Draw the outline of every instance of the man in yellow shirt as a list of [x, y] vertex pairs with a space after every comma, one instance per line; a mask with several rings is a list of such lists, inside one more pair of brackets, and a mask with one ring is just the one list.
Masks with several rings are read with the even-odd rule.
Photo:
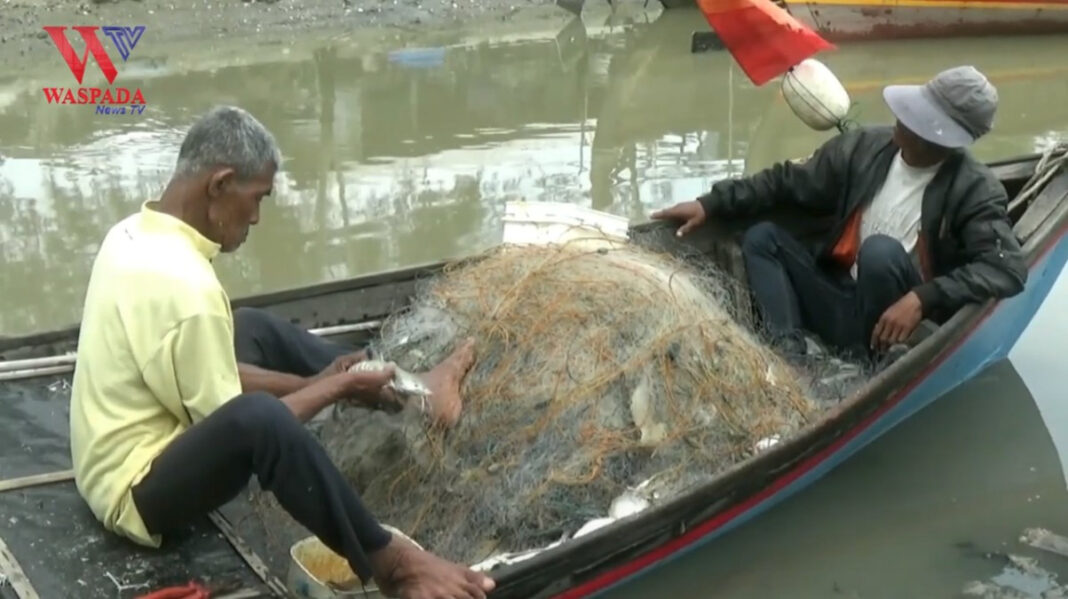
[[[160, 546], [161, 536], [235, 498], [253, 474], [294, 518], [347, 560], [364, 583], [373, 578], [391, 597], [482, 598], [494, 586], [490, 578], [421, 550], [386, 531], [373, 517], [302, 423], [343, 397], [373, 405], [390, 399], [384, 388], [392, 372], [349, 373], [345, 369], [361, 356], [257, 311], [239, 311], [237, 323], [210, 261], [220, 252], [235, 252], [258, 221], [260, 201], [270, 194], [281, 157], [274, 138], [255, 118], [237, 107], [218, 107], [193, 124], [180, 148], [175, 173], [158, 201], [149, 202], [108, 231], [95, 259], [86, 295], [73, 384], [70, 420], [73, 462], [79, 491], [106, 528], [143, 545]], [[444, 425], [454, 424], [461, 414], [460, 385], [474, 361], [470, 340], [424, 377], [433, 392], [432, 417]]]

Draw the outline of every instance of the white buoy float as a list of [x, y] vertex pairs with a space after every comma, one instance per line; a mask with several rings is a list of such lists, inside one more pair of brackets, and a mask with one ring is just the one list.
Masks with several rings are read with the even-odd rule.
[[808, 58], [790, 69], [782, 78], [781, 90], [785, 100], [795, 114], [809, 127], [818, 131], [824, 131], [841, 126], [850, 108], [850, 97], [840, 81], [828, 67], [816, 59]]

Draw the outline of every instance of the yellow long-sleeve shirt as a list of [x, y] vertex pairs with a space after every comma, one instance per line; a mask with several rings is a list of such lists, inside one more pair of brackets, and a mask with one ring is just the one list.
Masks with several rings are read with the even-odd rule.
[[148, 473], [152, 461], [180, 433], [241, 392], [234, 347], [232, 315], [229, 300], [211, 264], [220, 247], [177, 218], [156, 211], [148, 201], [137, 212], [110, 228], [95, 259], [87, 290], [78, 345], [70, 415], [72, 457], [78, 489], [97, 518], [109, 529], [145, 546], [160, 546], [161, 536], [148, 533], [129, 492]]

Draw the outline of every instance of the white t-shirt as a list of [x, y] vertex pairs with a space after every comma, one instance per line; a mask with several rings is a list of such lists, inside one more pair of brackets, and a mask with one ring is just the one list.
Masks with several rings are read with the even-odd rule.
[[[909, 166], [903, 159], [899, 150], [893, 160], [884, 182], [863, 215], [860, 227], [860, 246], [872, 234], [885, 234], [901, 242], [907, 252], [911, 251], [917, 241], [924, 191], [936, 174], [941, 164], [921, 168]], [[855, 262], [850, 272], [855, 280], [857, 273], [857, 267]]]

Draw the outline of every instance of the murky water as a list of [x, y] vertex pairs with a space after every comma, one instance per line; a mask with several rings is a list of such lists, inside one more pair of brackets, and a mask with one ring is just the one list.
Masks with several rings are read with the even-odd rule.
[[[806, 154], [831, 134], [807, 130], [771, 87], [753, 88], [725, 53], [690, 54], [690, 34], [706, 28], [697, 12], [681, 11], [626, 20], [589, 17], [548, 25], [513, 42], [473, 34], [464, 42], [406, 52], [371, 51], [357, 43], [301, 41], [290, 48], [239, 48], [194, 60], [130, 60], [124, 83], [142, 88], [150, 105], [143, 116], [95, 116], [90, 108], [48, 106], [40, 96], [40, 81], [15, 73], [0, 82], [0, 334], [18, 334], [66, 326], [77, 320], [93, 254], [106, 229], [162, 189], [189, 120], [217, 101], [246, 106], [276, 133], [287, 161], [275, 194], [245, 247], [217, 264], [232, 297], [270, 291], [466, 254], [498, 242], [504, 202], [514, 199], [569, 201], [643, 221], [652, 210], [695, 197], [719, 179]], [[989, 375], [923, 413], [814, 487], [748, 527], [617, 594], [621, 598], [675, 593], [736, 597], [948, 596], [970, 578], [988, 576], [998, 568], [975, 555], [1013, 540], [1024, 525], [1068, 530], [1063, 468], [1032, 396], [1009, 367]], [[974, 151], [988, 161], [1033, 152], [1068, 136], [1068, 37], [886, 42], [843, 47], [820, 57], [838, 74], [856, 102], [855, 119], [865, 123], [888, 122], [879, 91], [888, 82], [921, 82], [941, 68], [972, 63], [992, 77], [1002, 98], [995, 130]]]

